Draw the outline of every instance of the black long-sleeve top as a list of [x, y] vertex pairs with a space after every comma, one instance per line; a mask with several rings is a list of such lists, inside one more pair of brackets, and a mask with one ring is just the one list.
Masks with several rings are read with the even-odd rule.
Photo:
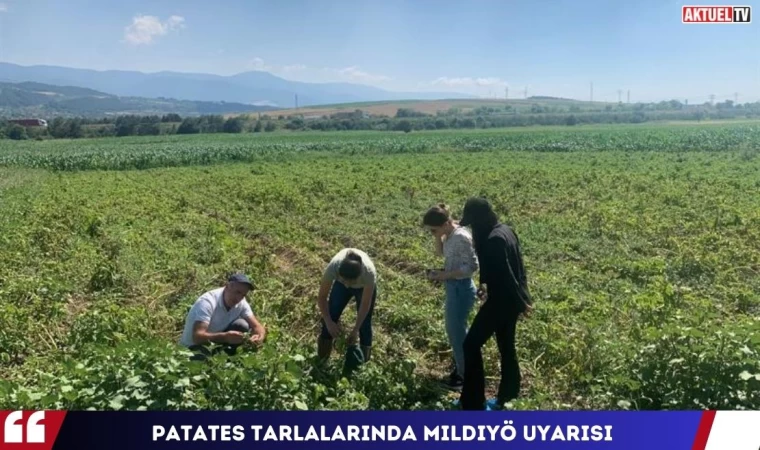
[[476, 244], [480, 268], [480, 283], [487, 285], [488, 302], [493, 302], [509, 311], [520, 313], [526, 311], [526, 306], [533, 303], [529, 292], [526, 273], [521, 252], [519, 239], [514, 231], [505, 224], [497, 224], [488, 234], [486, 239]]

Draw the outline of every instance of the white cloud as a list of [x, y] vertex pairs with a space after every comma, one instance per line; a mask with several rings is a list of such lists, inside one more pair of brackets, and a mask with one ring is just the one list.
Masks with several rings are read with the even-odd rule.
[[8, 7], [6, 3], [0, 3], [0, 13], [6, 12], [8, 11]]
[[321, 67], [311, 67], [301, 64], [278, 65], [265, 62], [262, 58], [256, 57], [246, 63], [246, 70], [266, 71], [276, 75], [289, 76], [298, 76], [301, 81], [327, 82], [332, 81], [344, 81], [374, 83], [392, 80], [389, 76], [374, 74], [362, 70], [355, 66], [341, 68]]
[[252, 59], [252, 60], [248, 62], [247, 67], [249, 70], [262, 71], [272, 71], [273, 67], [265, 63], [263, 59], [257, 57]]
[[494, 77], [482, 77], [478, 78], [466, 77], [456, 78], [440, 77], [429, 84], [435, 86], [458, 87], [480, 87], [501, 88], [508, 87], [508, 83], [504, 80]]
[[132, 24], [125, 28], [124, 40], [129, 43], [135, 45], [147, 45], [152, 43], [156, 38], [178, 30], [185, 27], [185, 20], [182, 16], [172, 15], [163, 23], [157, 16], [139, 15], [133, 18]]
[[282, 71], [285, 72], [293, 72], [306, 70], [308, 68], [304, 65], [300, 64], [296, 64], [292, 65], [287, 65], [282, 67]]
[[272, 106], [276, 107], [279, 106], [278, 104], [267, 100], [265, 100], [261, 101], [254, 102], [251, 104], [258, 106]]
[[169, 30], [173, 31], [180, 28], [184, 28], [184, 24], [185, 20], [183, 17], [175, 15], [171, 15], [166, 24], [167, 27], [168, 25]]
[[352, 81], [375, 82], [389, 81], [391, 78], [384, 75], [375, 74], [371, 74], [363, 71], [354, 66], [340, 69], [326, 69], [329, 71], [335, 71], [339, 76]]

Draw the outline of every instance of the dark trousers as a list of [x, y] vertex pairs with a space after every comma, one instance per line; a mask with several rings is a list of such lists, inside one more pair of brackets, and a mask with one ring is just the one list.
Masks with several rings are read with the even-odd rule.
[[[235, 354], [240, 344], [213, 344], [213, 346], [206, 344], [200, 344], [189, 347], [189, 350], [197, 353], [190, 359], [201, 361], [205, 360], [210, 356], [220, 353], [221, 351], [225, 351], [230, 356]], [[224, 331], [237, 331], [243, 333], [249, 332], [250, 328], [248, 322], [244, 319], [240, 318], [232, 322]]]
[[[351, 299], [356, 297], [356, 302], [357, 314], [361, 306], [362, 299], [364, 288], [349, 288], [337, 281], [333, 281], [328, 301], [328, 308], [331, 319], [337, 324], [343, 312]], [[371, 306], [359, 330], [359, 337], [360, 345], [366, 347], [371, 347], [372, 343], [372, 317], [376, 299], [377, 289], [373, 291]], [[322, 322], [321, 338], [327, 340], [332, 339], [323, 320]]]
[[501, 377], [497, 397], [499, 405], [517, 398], [520, 389], [521, 377], [515, 346], [516, 325], [519, 313], [512, 311], [507, 311], [497, 303], [491, 303], [497, 299], [489, 299], [479, 310], [470, 327], [464, 342], [464, 351], [465, 367], [463, 385], [460, 401], [463, 410], [485, 410], [485, 378], [482, 348], [492, 335], [495, 335], [501, 358]]

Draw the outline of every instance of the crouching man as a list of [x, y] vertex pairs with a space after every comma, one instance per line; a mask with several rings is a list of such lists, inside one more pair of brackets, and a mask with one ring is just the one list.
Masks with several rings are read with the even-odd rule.
[[[235, 274], [229, 278], [225, 286], [209, 291], [200, 296], [191, 308], [186, 318], [183, 334], [180, 340], [180, 344], [198, 353], [193, 359], [202, 360], [211, 355], [223, 350], [229, 355], [235, 354], [239, 345], [243, 344], [246, 339], [245, 333], [252, 332], [248, 342], [253, 345], [261, 345], [264, 341], [266, 334], [265, 328], [259, 323], [245, 297], [254, 291], [254, 286], [247, 276], [240, 274]], [[213, 350], [209, 349], [211, 343], [218, 344]]]

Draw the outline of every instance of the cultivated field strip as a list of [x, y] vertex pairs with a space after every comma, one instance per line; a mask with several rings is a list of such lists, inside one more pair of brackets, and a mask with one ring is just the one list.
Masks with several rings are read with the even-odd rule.
[[[2, 170], [0, 230], [0, 355], [3, 359], [0, 405], [34, 408], [175, 409], [446, 409], [448, 395], [434, 388], [434, 381], [448, 371], [448, 350], [443, 325], [443, 291], [423, 280], [421, 270], [441, 264], [433, 255], [431, 239], [418, 225], [425, 208], [443, 201], [458, 215], [467, 196], [486, 194], [522, 240], [536, 312], [518, 327], [518, 346], [526, 381], [517, 409], [620, 408], [671, 409], [760, 407], [757, 349], [760, 338], [755, 318], [760, 304], [760, 194], [760, 160], [753, 146], [717, 151], [638, 151], [508, 152], [502, 151], [372, 154], [347, 157], [318, 153], [264, 161], [112, 172], [49, 173], [19, 169]], [[352, 382], [340, 381], [341, 343], [331, 366], [317, 370], [314, 366], [317, 315], [315, 296], [320, 272], [329, 258], [346, 244], [362, 248], [375, 258], [383, 278], [376, 319], [374, 361]], [[221, 357], [213, 370], [189, 363], [175, 344], [186, 310], [201, 292], [220, 283], [230, 270], [246, 270], [259, 284], [253, 307], [271, 330], [267, 347], [227, 362]], [[495, 342], [486, 347], [487, 372], [493, 376], [499, 371]], [[344, 316], [347, 324], [356, 316], [351, 305]]]
[[145, 138], [134, 137], [82, 140], [28, 141], [22, 142], [0, 141], [0, 166], [18, 166], [66, 171], [79, 170], [122, 170], [214, 164], [228, 162], [282, 162], [297, 157], [316, 153], [334, 157], [377, 154], [386, 155], [405, 153], [505, 151], [510, 152], [574, 152], [585, 151], [664, 152], [720, 152], [738, 150], [755, 153], [760, 149], [760, 126], [754, 123], [741, 123], [700, 127], [689, 125], [666, 127], [657, 125], [598, 127], [532, 128], [503, 131], [479, 130], [391, 134], [386, 132], [328, 133], [315, 132], [267, 135], [255, 134], [212, 134], [189, 136], [174, 135]]

